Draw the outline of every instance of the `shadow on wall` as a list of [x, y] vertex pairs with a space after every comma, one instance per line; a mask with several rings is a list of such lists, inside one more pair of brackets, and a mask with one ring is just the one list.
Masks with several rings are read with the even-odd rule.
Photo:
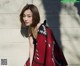
[[[66, 29], [64, 29], [64, 33], [68, 37], [69, 46], [70, 46], [70, 48], [67, 47], [66, 49], [66, 53], [69, 54], [69, 56], [71, 56], [71, 59], [69, 60], [71, 62], [71, 61], [75, 61], [75, 62], [72, 62], [74, 65], [75, 66], [75, 64], [77, 64], [77, 66], [79, 65], [80, 66], [80, 64], [77, 63], [79, 61], [80, 62], [80, 53], [79, 53], [79, 48], [78, 47], [80, 46], [80, 40], [79, 39], [80, 39], [80, 33], [79, 33], [79, 29], [80, 29], [80, 2], [76, 2], [76, 3], [74, 3], [74, 5], [73, 4], [66, 4], [61, 7], [64, 7], [64, 9], [69, 17], [69, 18], [66, 19], [72, 19], [72, 22], [70, 21], [69, 25], [70, 24], [70, 27], [68, 27], [70, 29], [70, 31], [68, 31]], [[75, 6], [77, 9], [78, 12], [76, 13], [76, 9], [74, 7]], [[72, 23], [75, 23], [72, 25]], [[73, 59], [73, 56], [74, 56], [74, 59]], [[79, 15], [79, 17], [77, 15]], [[72, 50], [70, 48], [72, 48]], [[71, 66], [73, 66], [72, 64]], [[73, 50], [73, 51], [72, 51]], [[73, 59], [73, 60], [72, 59]]]
[[78, 13], [80, 17], [80, 2], [77, 2], [73, 4], [75, 5], [73, 6], [77, 7]]
[[61, 38], [60, 25], [60, 20], [59, 16], [61, 9], [61, 5], [60, 0], [51, 0], [47, 1], [49, 0], [45, 1], [47, 0], [42, 0], [43, 6], [45, 10], [46, 15], [45, 13], [46, 17], [46, 21], [50, 28], [51, 27], [53, 31], [53, 33], [59, 45], [62, 47], [61, 42]]

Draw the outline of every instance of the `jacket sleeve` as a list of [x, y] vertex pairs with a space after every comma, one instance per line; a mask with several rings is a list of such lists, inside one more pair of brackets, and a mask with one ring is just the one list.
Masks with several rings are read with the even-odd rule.
[[67, 66], [68, 65], [66, 60], [63, 54], [62, 50], [58, 44], [54, 36], [52, 31], [51, 30], [51, 34], [54, 41], [55, 42], [54, 47], [54, 56], [56, 61], [56, 65], [60, 64], [62, 66]]

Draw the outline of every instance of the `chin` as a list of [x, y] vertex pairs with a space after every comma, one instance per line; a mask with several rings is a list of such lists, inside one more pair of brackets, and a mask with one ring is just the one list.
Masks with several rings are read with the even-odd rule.
[[31, 26], [28, 24], [26, 24], [26, 26]]

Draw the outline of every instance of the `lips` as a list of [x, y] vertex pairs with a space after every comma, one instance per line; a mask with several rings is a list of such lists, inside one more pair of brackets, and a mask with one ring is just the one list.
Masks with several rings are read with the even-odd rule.
[[30, 22], [26, 22], [24, 23], [28, 23]]

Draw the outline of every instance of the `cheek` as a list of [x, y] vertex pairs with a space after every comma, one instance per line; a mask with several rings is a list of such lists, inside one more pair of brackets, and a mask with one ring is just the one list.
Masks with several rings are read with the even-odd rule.
[[30, 18], [31, 23], [32, 22], [32, 18]]
[[32, 16], [31, 19], [32, 21]]

